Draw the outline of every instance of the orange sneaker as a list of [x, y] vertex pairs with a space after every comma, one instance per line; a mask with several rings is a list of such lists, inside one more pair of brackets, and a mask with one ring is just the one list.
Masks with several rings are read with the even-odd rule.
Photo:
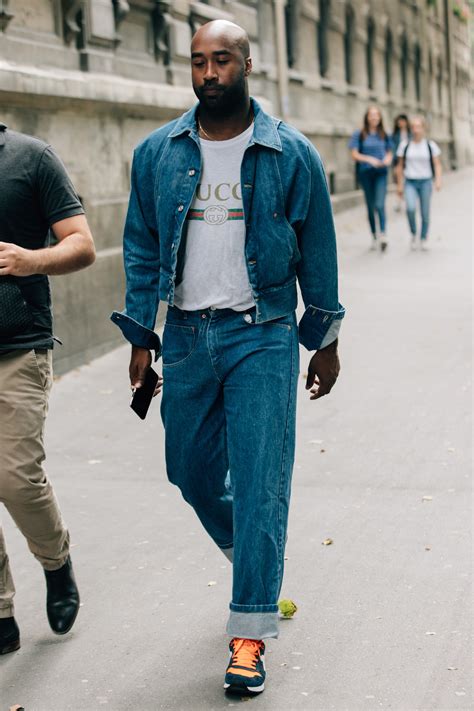
[[263, 692], [266, 673], [265, 670], [265, 646], [263, 641], [247, 639], [233, 638], [229, 644], [230, 656], [230, 660], [226, 672], [224, 689], [232, 693], [236, 693], [240, 694], [249, 692], [255, 694]]

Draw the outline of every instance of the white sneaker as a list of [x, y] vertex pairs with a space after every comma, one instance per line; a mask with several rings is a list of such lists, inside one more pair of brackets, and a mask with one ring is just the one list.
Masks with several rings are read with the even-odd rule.
[[370, 247], [370, 251], [374, 251], [377, 249], [378, 243], [378, 239], [376, 235], [373, 235], [372, 238], [371, 246]]
[[422, 251], [429, 251], [429, 248], [427, 244], [426, 240], [421, 240], [420, 245], [421, 252]]
[[385, 234], [383, 232], [380, 237], [380, 246], [381, 252], [385, 252], [388, 246], [387, 238]]
[[418, 247], [418, 244], [416, 236], [413, 236], [411, 240], [411, 244], [410, 247], [412, 251], [416, 251]]

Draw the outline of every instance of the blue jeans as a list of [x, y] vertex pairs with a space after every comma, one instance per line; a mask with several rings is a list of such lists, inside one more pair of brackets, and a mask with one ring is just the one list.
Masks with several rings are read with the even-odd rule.
[[405, 189], [406, 211], [410, 229], [412, 236], [416, 236], [417, 231], [416, 224], [416, 216], [417, 200], [419, 199], [422, 218], [420, 240], [426, 240], [428, 235], [430, 212], [430, 206], [432, 191], [432, 178], [426, 179], [405, 179]]
[[376, 227], [375, 212], [378, 215], [381, 234], [385, 232], [385, 202], [387, 190], [387, 170], [383, 171], [372, 168], [359, 170], [359, 182], [364, 192], [367, 207], [368, 217], [372, 234], [375, 236], [376, 232]]
[[295, 313], [260, 325], [255, 323], [255, 309], [239, 313], [229, 309], [196, 311], [185, 311], [169, 307], [163, 337], [163, 392], [161, 410], [165, 431], [166, 466], [169, 480], [179, 487], [185, 500], [192, 506], [207, 532], [233, 563], [233, 587], [227, 631], [232, 637], [259, 639], [278, 636], [278, 599], [282, 583], [292, 469], [294, 462], [296, 394], [299, 365], [298, 335]]

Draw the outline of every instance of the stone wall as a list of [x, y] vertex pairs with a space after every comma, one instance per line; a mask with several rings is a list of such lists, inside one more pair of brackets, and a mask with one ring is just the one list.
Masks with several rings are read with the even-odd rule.
[[[189, 45], [193, 30], [207, 20], [224, 16], [244, 26], [250, 34], [254, 69], [251, 79], [252, 93], [263, 101], [266, 109], [289, 120], [308, 135], [322, 153], [335, 197], [354, 189], [354, 172], [347, 149], [347, 138], [358, 125], [369, 102], [381, 105], [388, 127], [399, 111], [426, 113], [430, 121], [430, 134], [442, 145], [445, 167], [461, 165], [469, 161], [469, 52], [467, 24], [453, 14], [452, 0], [297, 0], [195, 1], [183, 0], [0, 0], [0, 119], [14, 129], [33, 134], [52, 144], [62, 157], [84, 203], [98, 249], [97, 264], [83, 273], [52, 279], [57, 333], [65, 345], [56, 351], [56, 370], [63, 371], [99, 354], [121, 341], [118, 330], [107, 321], [111, 309], [122, 306], [124, 290], [121, 249], [122, 230], [129, 189], [130, 164], [133, 147], [153, 129], [187, 109], [194, 101], [189, 72]], [[283, 39], [276, 30], [278, 15], [285, 20]]]

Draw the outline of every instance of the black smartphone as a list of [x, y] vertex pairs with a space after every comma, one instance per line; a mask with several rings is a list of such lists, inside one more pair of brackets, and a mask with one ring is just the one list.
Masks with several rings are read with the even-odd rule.
[[147, 371], [143, 385], [134, 392], [130, 405], [132, 409], [141, 419], [145, 419], [147, 413], [158, 381], [158, 374], [150, 367]]

